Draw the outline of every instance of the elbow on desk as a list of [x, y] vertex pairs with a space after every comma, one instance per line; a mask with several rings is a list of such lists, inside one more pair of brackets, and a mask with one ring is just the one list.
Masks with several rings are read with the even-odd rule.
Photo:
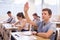
[[50, 36], [48, 35], [46, 35], [45, 38], [50, 38]]

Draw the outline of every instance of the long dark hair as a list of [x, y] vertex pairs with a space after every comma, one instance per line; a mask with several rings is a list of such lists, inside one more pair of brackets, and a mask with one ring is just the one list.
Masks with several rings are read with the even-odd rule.
[[25, 18], [23, 12], [18, 12], [17, 15], [19, 17]]

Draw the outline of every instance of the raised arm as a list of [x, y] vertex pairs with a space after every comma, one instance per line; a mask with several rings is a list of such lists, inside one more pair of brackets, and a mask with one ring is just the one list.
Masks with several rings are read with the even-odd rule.
[[35, 22], [31, 21], [31, 20], [28, 15], [29, 5], [28, 7], [28, 2], [24, 5], [24, 9], [25, 17], [28, 23], [30, 23], [32, 25], [37, 26]]

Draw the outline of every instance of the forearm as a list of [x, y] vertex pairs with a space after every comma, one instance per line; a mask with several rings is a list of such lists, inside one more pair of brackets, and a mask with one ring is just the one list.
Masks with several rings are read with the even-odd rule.
[[37, 33], [38, 36], [46, 38], [50, 38], [49, 37], [46, 33]]
[[16, 25], [20, 22], [19, 21], [15, 23], [13, 24]]
[[25, 17], [27, 20], [27, 22], [30, 22], [31, 21], [29, 17], [27, 12], [25, 12]]
[[36, 24], [32, 21], [31, 20], [29, 17], [28, 12], [29, 6], [27, 2], [24, 7], [25, 17], [27, 20], [27, 22], [31, 24], [32, 25], [36, 26]]
[[27, 12], [25, 12], [25, 17], [27, 20], [27, 22], [34, 26], [37, 26], [35, 22], [31, 21], [31, 19], [29, 17]]

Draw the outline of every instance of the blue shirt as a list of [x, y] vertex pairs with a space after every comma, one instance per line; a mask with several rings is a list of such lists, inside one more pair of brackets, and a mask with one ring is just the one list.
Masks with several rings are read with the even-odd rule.
[[52, 30], [53, 32], [54, 33], [50, 36], [50, 40], [54, 40], [55, 38], [56, 29], [56, 25], [55, 24], [50, 22], [46, 23], [45, 22], [45, 26], [43, 21], [38, 23], [37, 22], [38, 30], [36, 31], [40, 32], [44, 32], [45, 34], [48, 30]]
[[16, 21], [14, 17], [10, 17], [4, 22], [9, 23], [15, 23]]

